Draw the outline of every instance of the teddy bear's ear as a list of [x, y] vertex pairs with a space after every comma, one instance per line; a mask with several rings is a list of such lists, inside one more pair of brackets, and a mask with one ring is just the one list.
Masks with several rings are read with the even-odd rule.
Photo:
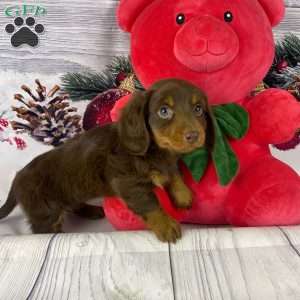
[[259, 2], [265, 11], [268, 17], [272, 26], [273, 27], [279, 24], [282, 19], [283, 19], [285, 12], [285, 5], [283, 0], [259, 0]]
[[130, 32], [132, 27], [134, 23], [137, 18], [148, 5], [154, 1], [155, 0], [121, 0], [118, 7], [117, 12], [117, 17], [119, 25], [124, 31]]

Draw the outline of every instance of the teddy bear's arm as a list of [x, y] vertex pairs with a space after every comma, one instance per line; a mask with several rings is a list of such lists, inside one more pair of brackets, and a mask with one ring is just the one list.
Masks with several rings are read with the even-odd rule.
[[285, 142], [293, 138], [294, 134], [300, 127], [300, 104], [291, 94], [286, 91], [278, 89], [269, 89], [259, 94], [249, 101], [246, 107], [249, 111], [250, 117], [250, 133], [258, 143], [265, 144], [277, 144]]

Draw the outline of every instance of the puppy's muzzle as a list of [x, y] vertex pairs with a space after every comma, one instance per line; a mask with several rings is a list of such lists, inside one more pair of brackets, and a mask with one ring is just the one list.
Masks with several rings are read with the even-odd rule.
[[186, 142], [192, 145], [193, 144], [197, 142], [198, 142], [200, 134], [198, 131], [189, 131], [184, 134], [184, 138], [185, 142]]

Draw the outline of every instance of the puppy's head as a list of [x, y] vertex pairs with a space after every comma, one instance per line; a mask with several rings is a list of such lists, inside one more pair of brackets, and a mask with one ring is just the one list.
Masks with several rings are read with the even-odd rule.
[[165, 79], [156, 83], [145, 92], [139, 92], [135, 93], [132, 100], [123, 110], [119, 124], [119, 131], [122, 143], [132, 154], [139, 155], [143, 155], [147, 152], [151, 138], [161, 148], [176, 154], [181, 154], [188, 153], [207, 144], [210, 148], [213, 143], [213, 128], [210, 108], [207, 102], [206, 95], [196, 87], [188, 82], [176, 79]]
[[195, 86], [185, 81], [176, 79], [167, 79], [154, 84], [151, 89], [154, 91], [149, 102], [149, 124], [155, 140], [158, 146], [160, 147], [179, 154], [189, 153], [198, 148], [203, 147], [207, 142], [208, 146], [213, 142], [209, 140], [213, 137], [211, 111], [205, 94]]

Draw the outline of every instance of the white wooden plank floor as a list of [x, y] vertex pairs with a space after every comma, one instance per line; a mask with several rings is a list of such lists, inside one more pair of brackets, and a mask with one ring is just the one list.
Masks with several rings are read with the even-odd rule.
[[[173, 264], [173, 273], [177, 299], [285, 299], [300, 299], [300, 254], [296, 252], [283, 232], [281, 228], [247, 229], [235, 229], [225, 228], [221, 229], [194, 230], [187, 233], [181, 243], [171, 247], [171, 260]], [[299, 228], [294, 229], [299, 232]], [[296, 248], [300, 244], [295, 244]]]
[[94, 299], [113, 300], [117, 299], [140, 300], [168, 300], [209, 299], [262, 300], [267, 299], [300, 300], [300, 226], [284, 228], [207, 228], [197, 229], [185, 226], [183, 240], [174, 245], [164, 244], [156, 240], [150, 232], [142, 232], [99, 234], [76, 234], [10, 237], [1, 237], [0, 242], [0, 299], [10, 300], [35, 299], [48, 300], [80, 299], [85, 300]]

